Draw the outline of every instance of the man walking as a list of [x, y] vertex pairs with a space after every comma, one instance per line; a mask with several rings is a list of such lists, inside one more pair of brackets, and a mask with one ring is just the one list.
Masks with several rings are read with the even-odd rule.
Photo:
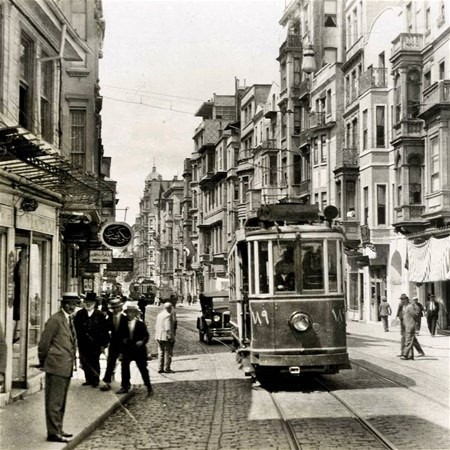
[[387, 304], [387, 299], [385, 296], [381, 297], [381, 302], [379, 306], [379, 314], [384, 327], [384, 331], [387, 332], [389, 331], [389, 317], [391, 314], [391, 308], [389, 304], [388, 302]]
[[40, 365], [46, 373], [45, 380], [45, 404], [47, 435], [47, 441], [68, 443], [73, 434], [63, 432], [63, 421], [68, 390], [76, 358], [76, 335], [72, 320], [72, 315], [80, 299], [77, 293], [63, 293], [61, 301], [61, 310], [50, 317], [45, 326], [38, 347], [38, 354]]
[[171, 364], [175, 339], [176, 323], [176, 319], [173, 310], [173, 305], [169, 301], [163, 304], [164, 308], [157, 316], [155, 326], [155, 338], [158, 344], [158, 351], [159, 373], [174, 373], [171, 369]]
[[95, 388], [99, 385], [100, 377], [100, 356], [108, 345], [109, 341], [109, 336], [107, 328], [106, 319], [104, 313], [97, 309], [97, 298], [95, 292], [88, 292], [84, 300], [84, 308], [78, 311], [74, 317], [74, 323], [76, 332], [81, 365], [85, 374], [85, 379], [84, 386], [91, 386]]
[[414, 302], [408, 304], [404, 310], [403, 318], [405, 333], [405, 345], [403, 353], [402, 359], [407, 360], [414, 360], [414, 347], [418, 352], [418, 357], [426, 356], [425, 355], [416, 337], [417, 321], [420, 311]]
[[120, 338], [119, 331], [127, 322], [126, 316], [122, 313], [123, 303], [122, 299], [119, 297], [109, 299], [107, 317], [106, 321], [110, 336], [110, 344], [108, 348], [107, 365], [103, 379], [103, 383], [99, 390], [106, 391], [112, 390], [110, 386], [120, 352]]
[[429, 299], [426, 303], [426, 315], [428, 328], [431, 336], [435, 336], [436, 331], [436, 327], [439, 313], [439, 304], [436, 300], [435, 295], [429, 295]]
[[127, 302], [124, 309], [127, 321], [122, 323], [119, 330], [120, 346], [121, 374], [122, 372], [121, 388], [117, 393], [121, 394], [129, 391], [131, 385], [130, 380], [130, 365], [131, 361], [135, 361], [147, 390], [148, 396], [153, 393], [147, 366], [147, 350], [146, 345], [149, 339], [149, 335], [146, 324], [138, 318], [140, 311], [137, 305], [133, 302]]

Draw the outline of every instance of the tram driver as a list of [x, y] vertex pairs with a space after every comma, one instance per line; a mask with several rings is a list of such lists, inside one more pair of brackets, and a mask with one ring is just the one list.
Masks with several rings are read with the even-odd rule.
[[276, 291], [295, 291], [295, 276], [293, 264], [287, 260], [283, 259], [276, 264], [275, 269], [275, 276], [274, 285]]

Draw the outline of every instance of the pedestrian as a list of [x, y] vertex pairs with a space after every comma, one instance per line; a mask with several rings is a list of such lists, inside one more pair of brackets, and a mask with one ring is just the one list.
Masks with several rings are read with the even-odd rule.
[[384, 331], [387, 332], [389, 331], [389, 317], [392, 313], [391, 308], [385, 296], [381, 296], [381, 302], [379, 306], [379, 314], [384, 327]]
[[145, 323], [145, 317], [147, 302], [145, 295], [141, 295], [139, 298], [138, 302], [138, 306], [141, 312], [141, 318]]
[[108, 330], [110, 335], [110, 343], [108, 348], [107, 365], [103, 379], [103, 383], [99, 390], [106, 391], [112, 390], [110, 384], [111, 384], [120, 352], [120, 340], [119, 329], [127, 324], [127, 317], [123, 314], [122, 310], [124, 303], [121, 297], [111, 298], [108, 304], [108, 309], [106, 321]]
[[45, 405], [47, 436], [47, 441], [69, 443], [72, 434], [63, 431], [63, 424], [67, 395], [76, 359], [76, 335], [72, 319], [72, 315], [80, 299], [77, 293], [63, 293], [61, 300], [61, 307], [60, 311], [52, 315], [46, 323], [38, 347], [38, 355], [40, 366], [45, 372]]
[[176, 317], [173, 310], [173, 306], [171, 302], [167, 302], [163, 304], [164, 308], [157, 316], [155, 326], [155, 335], [158, 345], [158, 356], [159, 368], [158, 373], [174, 373], [171, 369], [171, 364], [173, 353], [173, 349], [175, 341], [176, 327]]
[[401, 342], [401, 350], [399, 355], [397, 356], [401, 357], [404, 355], [405, 339], [405, 328], [403, 319], [404, 317], [404, 311], [406, 307], [409, 302], [409, 298], [406, 294], [402, 294], [400, 297], [400, 303], [397, 311], [396, 318], [398, 318], [400, 322]]
[[416, 334], [417, 321], [420, 310], [414, 302], [407, 304], [404, 310], [403, 319], [405, 331], [405, 345], [401, 359], [408, 360], [414, 360], [414, 347], [418, 352], [418, 357], [426, 356], [425, 355], [417, 339]]
[[416, 334], [418, 335], [420, 331], [421, 325], [422, 316], [424, 315], [424, 306], [418, 301], [418, 297], [414, 297], [413, 296], [412, 301], [416, 308], [418, 312], [418, 315], [416, 321]]
[[187, 302], [189, 306], [191, 305], [192, 301], [192, 297], [191, 293], [188, 293], [187, 298]]
[[109, 341], [109, 335], [106, 320], [104, 313], [97, 309], [97, 297], [95, 292], [87, 292], [84, 301], [84, 307], [75, 314], [74, 319], [74, 323], [77, 336], [78, 347], [81, 366], [85, 375], [85, 381], [82, 386], [87, 386], [98, 387], [100, 380], [100, 357], [108, 345]]
[[144, 384], [147, 388], [148, 395], [153, 394], [149, 373], [147, 366], [147, 350], [146, 345], [149, 339], [149, 335], [146, 324], [138, 318], [140, 312], [136, 302], [128, 301], [124, 307], [124, 312], [128, 321], [121, 323], [119, 330], [120, 348], [121, 372], [122, 376], [121, 383], [121, 388], [116, 392], [120, 394], [129, 392], [130, 386], [130, 363], [134, 360], [139, 370]]
[[427, 323], [429, 331], [431, 336], [435, 336], [436, 331], [436, 327], [439, 314], [439, 304], [436, 300], [436, 296], [430, 293], [429, 299], [426, 303], [425, 309], [426, 313]]

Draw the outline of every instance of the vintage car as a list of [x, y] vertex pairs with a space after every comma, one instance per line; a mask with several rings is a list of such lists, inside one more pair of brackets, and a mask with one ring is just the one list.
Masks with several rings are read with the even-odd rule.
[[211, 344], [213, 338], [226, 339], [232, 339], [230, 320], [229, 301], [229, 296], [228, 291], [216, 291], [214, 292], [205, 292], [200, 294], [199, 298], [201, 309], [201, 314], [197, 321], [197, 327], [199, 331], [199, 339], [202, 343], [206, 339], [207, 344]]

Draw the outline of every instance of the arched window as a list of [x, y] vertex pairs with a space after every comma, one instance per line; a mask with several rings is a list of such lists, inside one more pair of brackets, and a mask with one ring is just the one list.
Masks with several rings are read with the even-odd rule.
[[409, 205], [418, 205], [422, 203], [421, 193], [422, 189], [421, 178], [422, 180], [422, 168], [421, 159], [418, 155], [414, 155], [409, 158]]

